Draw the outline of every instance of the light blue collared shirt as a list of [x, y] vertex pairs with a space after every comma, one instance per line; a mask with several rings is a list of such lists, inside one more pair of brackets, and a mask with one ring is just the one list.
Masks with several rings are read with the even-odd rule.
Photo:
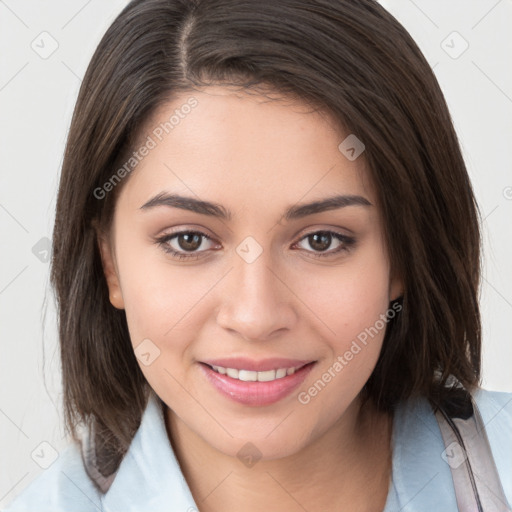
[[[152, 392], [142, 421], [108, 491], [104, 495], [99, 491], [86, 473], [78, 445], [72, 444], [63, 451], [55, 463], [33, 481], [7, 508], [4, 512], [161, 512], [198, 512], [200, 505], [195, 503], [167, 436], [161, 400]], [[437, 421], [427, 400], [422, 398], [399, 404], [394, 416], [392, 442], [392, 479], [384, 512], [431, 512], [435, 510], [446, 512], [458, 511], [450, 468], [441, 455], [445, 448]], [[508, 503], [503, 508], [512, 504], [512, 393], [493, 392], [479, 389], [473, 395], [479, 408]]]

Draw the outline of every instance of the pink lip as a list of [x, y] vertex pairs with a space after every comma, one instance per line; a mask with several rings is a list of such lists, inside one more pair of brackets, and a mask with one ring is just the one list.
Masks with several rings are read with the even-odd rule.
[[[210, 383], [223, 395], [241, 404], [251, 406], [264, 406], [272, 404], [280, 400], [288, 395], [304, 381], [316, 362], [310, 362], [298, 370], [293, 374], [270, 382], [244, 382], [219, 373], [213, 370], [208, 364], [200, 363], [199, 365]], [[290, 365], [279, 366], [279, 368], [290, 367], [296, 366], [292, 364]], [[225, 366], [219, 361], [218, 366]], [[230, 360], [230, 365], [232, 365], [234, 360]], [[234, 368], [229, 365], [224, 367]], [[280, 365], [284, 360], [280, 360]], [[250, 369], [245, 366], [244, 369]]]
[[252, 371], [262, 371], [275, 370], [283, 368], [297, 368], [313, 361], [310, 360], [299, 360], [280, 358], [270, 358], [258, 361], [252, 359], [241, 357], [234, 358], [228, 358], [208, 360], [200, 361], [210, 366], [218, 366], [226, 368], [241, 369]]

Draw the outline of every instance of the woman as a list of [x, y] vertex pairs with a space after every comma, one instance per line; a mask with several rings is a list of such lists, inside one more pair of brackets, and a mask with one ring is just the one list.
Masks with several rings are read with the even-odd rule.
[[51, 467], [24, 491], [8, 510], [289, 511], [508, 510], [512, 501], [512, 465], [505, 455], [512, 447], [512, 395], [480, 389], [481, 328], [478, 303], [480, 244], [477, 207], [445, 101], [433, 73], [415, 43], [395, 19], [374, 1], [134, 0], [123, 10], [102, 39], [84, 78], [70, 130], [59, 189], [53, 243], [52, 281], [57, 293], [66, 421], [74, 441]]

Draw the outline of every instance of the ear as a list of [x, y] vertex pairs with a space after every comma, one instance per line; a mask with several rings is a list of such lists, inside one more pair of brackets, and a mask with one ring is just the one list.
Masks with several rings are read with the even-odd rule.
[[390, 302], [395, 300], [400, 297], [403, 296], [404, 290], [402, 279], [397, 275], [391, 277], [389, 288], [389, 298]]
[[113, 250], [113, 245], [106, 234], [97, 230], [97, 241], [100, 251], [103, 269], [109, 290], [109, 300], [114, 307], [118, 309], [124, 309], [124, 303], [118, 275], [115, 263], [115, 258]]

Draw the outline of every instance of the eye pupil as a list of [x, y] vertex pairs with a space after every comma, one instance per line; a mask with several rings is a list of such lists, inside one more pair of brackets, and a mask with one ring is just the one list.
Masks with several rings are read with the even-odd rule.
[[327, 232], [319, 232], [313, 234], [309, 236], [310, 242], [311, 247], [319, 251], [323, 251], [329, 248], [331, 242], [332, 236]]
[[186, 233], [178, 235], [178, 243], [181, 249], [186, 250], [192, 251], [198, 249], [201, 244], [201, 236], [197, 234], [193, 233]]

